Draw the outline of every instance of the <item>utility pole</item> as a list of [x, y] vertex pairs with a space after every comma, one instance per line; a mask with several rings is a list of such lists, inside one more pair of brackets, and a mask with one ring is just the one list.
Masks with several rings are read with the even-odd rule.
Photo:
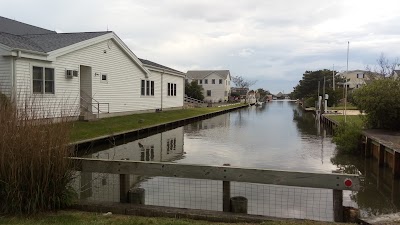
[[347, 121], [347, 85], [348, 87], [347, 83], [348, 69], [349, 52], [349, 42], [348, 40], [347, 56], [347, 61], [346, 76], [346, 80], [345, 85], [346, 83], [345, 90], [345, 105], [344, 107], [345, 111], [345, 115], [344, 113], [345, 119], [344, 117], [345, 124]]
[[333, 91], [335, 91], [335, 77], [334, 64], [333, 65], [332, 77], [333, 83]]
[[323, 99], [324, 109], [324, 113], [327, 113], [327, 104], [326, 93], [325, 89], [326, 81], [325, 75], [324, 74], [323, 93]]

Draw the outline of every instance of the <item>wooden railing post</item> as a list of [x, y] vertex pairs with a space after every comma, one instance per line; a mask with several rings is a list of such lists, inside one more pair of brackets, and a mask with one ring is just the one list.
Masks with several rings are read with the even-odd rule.
[[333, 212], [334, 222], [343, 222], [343, 191], [341, 190], [333, 190]]
[[[230, 200], [231, 196], [230, 189], [230, 181], [223, 181], [223, 212], [230, 212], [231, 210]], [[223, 164], [223, 166], [230, 166], [230, 164]]]

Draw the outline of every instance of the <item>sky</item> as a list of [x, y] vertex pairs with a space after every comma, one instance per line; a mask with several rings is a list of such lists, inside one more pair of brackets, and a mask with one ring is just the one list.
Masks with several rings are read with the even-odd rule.
[[229, 69], [232, 76], [241, 76], [249, 80], [258, 80], [252, 89], [263, 88], [275, 94], [279, 92], [290, 93], [301, 78], [305, 70], [332, 69], [346, 71], [347, 49], [349, 41], [349, 70], [364, 69], [368, 65], [372, 68], [376, 63], [376, 59], [383, 53], [392, 60], [399, 56], [400, 40], [400, 1], [380, 0], [332, 0], [328, 1], [318, 0], [196, 0], [49, 0], [0, 0], [0, 16], [9, 18], [33, 25], [60, 32], [114, 31], [128, 46], [138, 56], [181, 71], [198, 70]]

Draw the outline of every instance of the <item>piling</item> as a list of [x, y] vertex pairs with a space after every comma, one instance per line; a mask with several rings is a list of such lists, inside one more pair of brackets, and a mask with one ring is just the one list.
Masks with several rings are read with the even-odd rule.
[[235, 196], [230, 199], [231, 201], [231, 212], [236, 213], [242, 213], [247, 214], [248, 210], [248, 202], [247, 198], [246, 198], [242, 196]]
[[[230, 212], [231, 204], [230, 200], [231, 196], [230, 189], [230, 181], [223, 181], [223, 211], [226, 212]], [[223, 166], [230, 166], [230, 164], [223, 164]]]
[[132, 188], [134, 189], [130, 189], [128, 193], [128, 199], [129, 203], [133, 204], [137, 204], [144, 205], [145, 203], [145, 189], [143, 188]]

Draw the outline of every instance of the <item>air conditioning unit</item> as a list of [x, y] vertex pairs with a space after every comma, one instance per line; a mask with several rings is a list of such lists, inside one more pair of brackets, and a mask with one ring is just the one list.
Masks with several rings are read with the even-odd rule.
[[73, 70], [66, 70], [66, 78], [68, 79], [72, 79], [73, 77]]
[[78, 71], [77, 70], [73, 70], [73, 75], [74, 77], [78, 77]]

